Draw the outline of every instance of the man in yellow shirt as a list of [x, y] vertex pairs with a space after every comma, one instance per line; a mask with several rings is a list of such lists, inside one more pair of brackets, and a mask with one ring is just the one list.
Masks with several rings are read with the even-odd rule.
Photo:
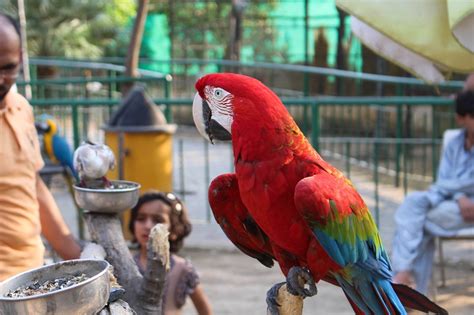
[[34, 124], [32, 109], [26, 99], [11, 89], [18, 76], [21, 60], [20, 32], [16, 23], [11, 17], [0, 13], [0, 168], [0, 281], [20, 272], [43, 265], [44, 248], [40, 235], [42, 233], [54, 249], [65, 259], [79, 258], [80, 248], [67, 227], [51, 194], [38, 174], [44, 163], [41, 157], [38, 140]]

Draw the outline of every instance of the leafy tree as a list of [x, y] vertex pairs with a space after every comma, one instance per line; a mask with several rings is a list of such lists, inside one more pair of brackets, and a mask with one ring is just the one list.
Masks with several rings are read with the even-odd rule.
[[[172, 58], [188, 58], [211, 59], [223, 58], [228, 47], [230, 25], [229, 20], [232, 8], [232, 1], [228, 0], [207, 1], [207, 0], [196, 1], [182, 0], [152, 0], [150, 6], [150, 12], [165, 14], [168, 18], [170, 36], [172, 43], [171, 54]], [[275, 5], [276, 0], [265, 1], [261, 0], [246, 1], [242, 0], [245, 5], [243, 16], [243, 37], [242, 45], [252, 50], [254, 58], [265, 60], [275, 54], [274, 47], [270, 47], [276, 35], [276, 30], [271, 27], [268, 14]]]
[[[119, 31], [135, 13], [135, 0], [27, 0], [25, 4], [27, 26], [28, 46], [30, 54], [38, 56], [59, 56], [71, 58], [97, 58], [102, 56], [108, 47], [114, 46]], [[0, 0], [0, 5], [7, 12], [16, 17], [16, 0]]]

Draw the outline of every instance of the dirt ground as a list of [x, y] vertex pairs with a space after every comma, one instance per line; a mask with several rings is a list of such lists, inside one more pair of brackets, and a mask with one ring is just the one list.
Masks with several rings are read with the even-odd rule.
[[[259, 262], [236, 251], [228, 250], [211, 251], [200, 249], [188, 249], [182, 253], [189, 258], [200, 274], [203, 287], [211, 302], [215, 315], [238, 314], [266, 314], [266, 292], [272, 285], [285, 280], [277, 266], [270, 269], [263, 266]], [[332, 314], [353, 314], [341, 290], [329, 284], [321, 283], [318, 287], [318, 295], [305, 301], [304, 314], [328, 314], [329, 308]], [[184, 314], [196, 314], [191, 301], [187, 301]]]
[[[191, 180], [186, 189], [193, 189], [194, 194], [187, 196], [186, 200], [193, 223], [193, 232], [185, 241], [185, 247], [181, 255], [190, 259], [201, 276], [202, 285], [211, 302], [215, 315], [241, 315], [266, 314], [266, 292], [274, 284], [285, 280], [277, 266], [269, 270], [255, 260], [239, 252], [227, 239], [218, 225], [214, 223], [200, 224], [206, 217], [204, 199], [198, 199], [198, 188], [191, 186]], [[447, 270], [447, 287], [432, 290], [431, 297], [435, 299], [452, 314], [467, 315], [474, 315], [474, 241], [445, 245], [445, 256], [449, 262]], [[318, 284], [319, 294], [305, 301], [304, 314], [354, 314], [340, 288], [322, 282]], [[389, 254], [394, 230], [393, 213], [404, 197], [403, 189], [380, 185], [379, 190], [380, 224], [379, 229], [384, 243]], [[67, 223], [77, 238], [78, 232], [77, 215], [71, 197], [63, 185], [57, 184], [53, 192]], [[353, 167], [351, 179], [372, 210], [375, 204], [373, 183], [356, 173]], [[186, 315], [196, 314], [192, 304], [189, 300], [183, 312]], [[433, 283], [439, 283], [439, 270], [435, 269]], [[196, 206], [194, 213], [192, 206]]]
[[[180, 254], [190, 259], [200, 275], [202, 284], [211, 302], [215, 315], [241, 315], [266, 314], [266, 306], [265, 299], [267, 290], [274, 284], [285, 280], [277, 267], [270, 269], [266, 268], [257, 261], [237, 251], [231, 243], [226, 238], [217, 224], [193, 224], [193, 231], [185, 242], [185, 247]], [[435, 299], [452, 314], [458, 315], [474, 315], [474, 242], [465, 241], [461, 244], [452, 244], [448, 243], [444, 246], [449, 265], [447, 269], [447, 287], [433, 290], [431, 296], [437, 290]], [[304, 314], [354, 314], [340, 288], [321, 282], [318, 286], [319, 294], [305, 301]], [[71, 198], [63, 188], [55, 191], [55, 197], [64, 211], [63, 215], [77, 236], [77, 218]], [[393, 224], [388, 218], [394, 215], [386, 210], [396, 208], [389, 201], [382, 200], [382, 208], [387, 209], [382, 212], [381, 229], [385, 244], [390, 245], [391, 241], [390, 237], [393, 233]], [[188, 315], [196, 314], [192, 304], [189, 300], [185, 307], [183, 314]], [[385, 193], [397, 200], [402, 199], [394, 191], [384, 188]], [[439, 269], [434, 271], [434, 283], [439, 283]]]
[[[190, 259], [200, 274], [203, 287], [211, 302], [215, 315], [241, 315], [266, 314], [266, 305], [265, 301], [266, 291], [274, 284], [284, 280], [277, 266], [271, 269], [266, 268], [257, 261], [233, 250], [221, 250], [191, 249], [187, 248], [181, 254]], [[436, 300], [452, 314], [459, 315], [474, 315], [474, 276], [472, 265], [459, 262], [447, 268], [447, 286], [441, 289], [437, 289]], [[305, 300], [303, 314], [354, 314], [340, 288], [321, 282], [318, 286], [318, 294], [314, 297]], [[196, 314], [192, 302], [188, 300], [184, 310], [185, 315]], [[440, 273], [435, 270], [435, 277]]]

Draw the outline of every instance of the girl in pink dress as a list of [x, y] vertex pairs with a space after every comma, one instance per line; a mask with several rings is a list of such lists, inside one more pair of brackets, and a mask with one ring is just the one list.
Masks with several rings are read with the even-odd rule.
[[132, 210], [129, 228], [139, 246], [139, 251], [134, 257], [140, 272], [143, 274], [146, 269], [147, 259], [147, 253], [146, 248], [149, 234], [154, 225], [161, 223], [167, 225], [169, 230], [170, 254], [170, 269], [166, 279], [163, 300], [164, 315], [179, 315], [187, 297], [190, 297], [199, 315], [211, 315], [212, 312], [210, 304], [199, 281], [199, 277], [193, 265], [187, 260], [175, 254], [182, 248], [184, 239], [191, 231], [191, 224], [188, 218], [187, 211], [182, 202], [172, 193], [168, 193], [155, 191], [151, 191], [142, 195], [137, 204]]

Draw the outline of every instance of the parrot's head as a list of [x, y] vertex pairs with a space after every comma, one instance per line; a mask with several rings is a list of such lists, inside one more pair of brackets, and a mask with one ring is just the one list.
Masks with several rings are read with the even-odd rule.
[[[193, 103], [193, 119], [198, 130], [202, 136], [212, 142], [215, 140], [225, 141], [232, 140], [232, 128], [233, 124], [237, 118], [246, 120], [253, 123], [266, 120], [269, 116], [275, 116], [268, 111], [277, 108], [285, 110], [278, 97], [267, 87], [257, 79], [243, 75], [230, 73], [217, 73], [205, 75], [196, 82], [195, 87], [197, 91]], [[282, 105], [280, 106], [265, 106], [269, 103]]]
[[58, 132], [58, 128], [56, 122], [51, 119], [47, 119], [46, 122], [47, 127], [46, 134], [49, 134], [54, 135]]
[[53, 135], [57, 133], [58, 131], [58, 127], [56, 123], [52, 118], [51, 116], [47, 115], [41, 115], [38, 120], [35, 124], [36, 128], [37, 129], [39, 133], [47, 135]]

